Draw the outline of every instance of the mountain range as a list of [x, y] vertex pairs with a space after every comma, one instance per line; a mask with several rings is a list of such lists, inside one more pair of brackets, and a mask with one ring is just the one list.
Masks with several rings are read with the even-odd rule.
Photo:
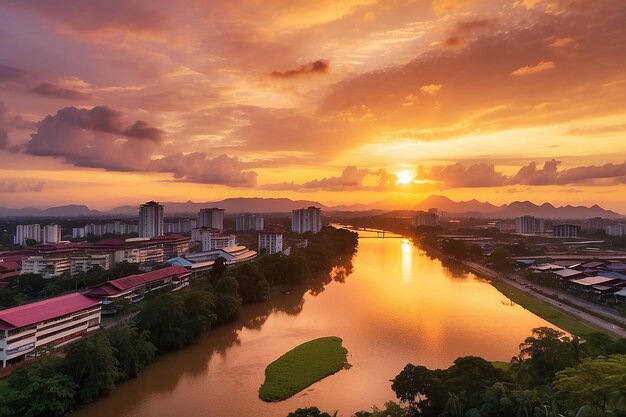
[[[556, 207], [549, 203], [538, 205], [528, 201], [517, 201], [499, 206], [489, 203], [476, 200], [462, 201], [454, 201], [444, 196], [432, 195], [415, 206], [405, 205], [403, 210], [428, 210], [435, 207], [449, 217], [511, 218], [528, 215], [544, 218], [583, 219], [598, 217], [613, 219], [623, 218], [624, 216], [613, 211], [604, 209], [596, 205], [590, 207], [569, 205]], [[293, 200], [285, 198], [230, 198], [221, 201], [205, 202], [163, 202], [166, 215], [197, 213], [200, 208], [217, 207], [225, 209], [227, 213], [255, 212], [262, 213], [279, 213], [310, 206], [321, 207], [326, 213], [349, 212], [369, 212], [368, 214], [381, 213], [392, 209], [382, 210], [389, 204], [384, 202], [369, 204], [360, 204], [333, 206], [327, 206], [317, 201], [305, 200]], [[84, 205], [72, 204], [41, 209], [34, 207], [18, 208], [8, 208], [0, 207], [0, 217], [64, 217], [137, 216], [138, 206], [128, 205], [120, 206], [107, 211], [94, 210]]]

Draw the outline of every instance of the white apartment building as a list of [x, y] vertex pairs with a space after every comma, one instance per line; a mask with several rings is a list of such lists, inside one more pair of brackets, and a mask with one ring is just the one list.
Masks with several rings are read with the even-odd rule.
[[151, 238], [156, 236], [160, 236], [164, 234], [163, 219], [164, 210], [163, 206], [154, 201], [150, 201], [140, 206], [139, 215], [139, 237], [146, 237]]
[[313, 206], [307, 208], [294, 210], [292, 212], [292, 219], [291, 230], [295, 233], [302, 233], [309, 232], [318, 233], [321, 229], [322, 225], [321, 218], [321, 209]]
[[4, 368], [10, 363], [20, 361], [27, 356], [37, 354], [37, 348], [49, 346], [59, 346], [80, 339], [83, 335], [99, 329], [101, 313], [101, 301], [76, 293], [66, 295], [7, 309], [0, 311], [0, 360]]
[[41, 228], [39, 224], [27, 224], [25, 225], [17, 225], [16, 232], [14, 239], [14, 244], [18, 245], [25, 246], [27, 240], [33, 240], [39, 242], [41, 238]]
[[544, 234], [544, 220], [530, 216], [523, 216], [516, 219], [516, 233], [526, 235], [537, 235]]
[[438, 218], [437, 209], [431, 209], [427, 212], [419, 211], [414, 215], [412, 219], [412, 223], [413, 227], [426, 226], [438, 226]]
[[35, 255], [23, 260], [21, 274], [31, 273], [40, 274], [44, 278], [48, 279], [62, 274], [71, 270], [71, 261], [70, 257], [61, 255], [62, 256], [47, 256]]
[[246, 213], [247, 214], [239, 214], [236, 219], [236, 232], [253, 231], [260, 231], [264, 229], [264, 218], [258, 215]]
[[54, 224], [44, 226], [41, 230], [41, 237], [40, 241], [43, 243], [57, 243], [61, 241], [61, 226]]
[[265, 250], [269, 254], [283, 253], [283, 232], [263, 231], [258, 234], [258, 252]]
[[215, 208], [204, 208], [199, 211], [197, 225], [199, 227], [207, 227], [217, 229], [221, 232], [224, 228], [223, 221], [224, 223], [224, 215], [225, 209]]

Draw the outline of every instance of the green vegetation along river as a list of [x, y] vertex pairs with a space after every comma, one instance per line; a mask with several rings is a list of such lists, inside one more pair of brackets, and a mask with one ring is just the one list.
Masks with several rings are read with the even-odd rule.
[[[336, 270], [333, 274], [334, 280], [321, 291], [304, 294], [295, 287], [289, 293], [276, 295], [270, 302], [247, 306], [237, 323], [224, 325], [212, 330], [194, 345], [164, 357], [134, 379], [122, 384], [110, 395], [75, 413], [73, 417], [169, 417], [175, 415], [194, 417], [216, 416], [229, 417], [252, 416], [283, 417], [296, 408], [315, 405], [325, 410], [339, 411], [339, 417], [345, 417], [395, 398], [389, 382], [410, 362], [433, 368], [447, 368], [458, 356], [477, 355], [493, 361], [506, 361], [519, 352], [519, 345], [537, 326], [551, 326], [547, 322], [512, 302], [486, 282], [455, 267], [445, 267], [439, 260], [429, 258], [421, 249], [402, 239], [392, 238], [384, 239], [368, 238], [360, 239], [358, 254], [354, 257], [352, 271]], [[263, 402], [258, 396], [259, 388], [264, 381], [266, 366], [293, 347], [310, 340], [330, 335], [340, 336], [349, 351], [348, 361], [352, 367], [327, 377], [287, 400], [276, 403]]]

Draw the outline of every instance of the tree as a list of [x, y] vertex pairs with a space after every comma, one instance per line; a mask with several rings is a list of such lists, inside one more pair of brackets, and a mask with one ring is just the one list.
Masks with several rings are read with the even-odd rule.
[[520, 357], [527, 359], [540, 378], [551, 379], [557, 371], [561, 370], [567, 367], [575, 365], [576, 361], [575, 356], [573, 355], [569, 338], [565, 337], [565, 333], [558, 330], [546, 327], [533, 328], [532, 336], [527, 338], [520, 346]]
[[30, 273], [26, 273], [18, 276], [13, 282], [13, 284], [16, 290], [25, 293], [27, 296], [32, 297], [38, 296], [44, 291], [46, 284], [46, 280], [39, 274]]
[[129, 326], [119, 326], [108, 331], [107, 336], [111, 345], [115, 350], [115, 355], [118, 361], [118, 365], [119, 379], [126, 380], [135, 377], [142, 369], [154, 360], [156, 348], [148, 339], [148, 333], [146, 330], [140, 331], [135, 327]]
[[150, 300], [140, 312], [138, 318], [138, 325], [140, 329], [148, 331], [150, 340], [161, 352], [172, 351], [182, 348], [189, 341], [189, 333], [183, 328], [185, 320], [184, 302], [183, 297], [168, 292]]
[[325, 412], [321, 412], [317, 407], [306, 407], [308, 408], [298, 409], [295, 411], [288, 414], [287, 417], [331, 417], [331, 415]]
[[398, 404], [392, 401], [385, 402], [385, 408], [381, 409], [375, 406], [373, 407], [371, 412], [367, 411], [359, 411], [355, 413], [354, 417], [405, 417], [405, 410]]
[[0, 399], [0, 416], [47, 417], [57, 417], [65, 416], [74, 406], [77, 387], [72, 378], [60, 370], [61, 358], [44, 358], [15, 371], [9, 378], [7, 385], [9, 389]]
[[212, 282], [215, 282], [224, 277], [227, 269], [226, 258], [219, 256], [214, 262], [211, 268], [210, 275]]
[[423, 366], [416, 366], [412, 364], [407, 364], [403, 370], [393, 379], [391, 388], [395, 392], [398, 399], [409, 406], [409, 411], [411, 415], [420, 416], [437, 416], [442, 411], [445, 400], [445, 393], [441, 383], [432, 371]]
[[18, 293], [7, 288], [0, 288], [0, 309], [11, 307], [18, 305], [24, 302], [26, 297], [25, 298], [24, 294]]
[[118, 361], [115, 356], [115, 352], [108, 339], [105, 335], [101, 333], [84, 339], [67, 346], [66, 351], [65, 366], [65, 370], [72, 378], [79, 388], [78, 395], [81, 403], [88, 403], [99, 396], [111, 392], [115, 386], [115, 382], [119, 379]]
[[237, 317], [242, 307], [242, 300], [238, 292], [238, 284], [236, 279], [232, 277], [222, 277], [216, 284], [216, 302], [218, 321], [221, 322], [227, 322]]
[[512, 270], [515, 265], [511, 255], [510, 251], [504, 248], [499, 247], [494, 250], [491, 255], [491, 260], [493, 265], [497, 270], [504, 271], [508, 271]]
[[469, 398], [476, 393], [493, 384], [499, 381], [504, 381], [508, 378], [504, 372], [494, 367], [493, 364], [480, 357], [470, 356], [457, 358], [453, 365], [446, 371], [442, 381], [449, 391], [459, 394], [464, 393]]
[[217, 321], [216, 306], [216, 298], [213, 294], [205, 290], [198, 289], [188, 292], [184, 296], [184, 313], [186, 318], [185, 327], [192, 339], [194, 339], [203, 333], [211, 329], [212, 325]]
[[567, 409], [574, 410], [587, 405], [593, 410], [593, 416], [607, 416], [614, 412], [626, 412], [626, 355], [612, 355], [607, 358], [601, 357], [594, 359], [587, 358], [575, 367], [565, 369], [557, 373], [554, 382], [556, 392]]

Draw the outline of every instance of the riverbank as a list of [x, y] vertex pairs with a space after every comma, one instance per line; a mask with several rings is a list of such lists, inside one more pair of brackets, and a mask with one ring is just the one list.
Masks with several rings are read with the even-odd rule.
[[485, 279], [492, 285], [512, 301], [558, 327], [572, 334], [582, 337], [595, 333], [602, 333], [614, 338], [626, 338], [626, 328], [617, 326], [613, 318], [605, 318], [598, 313], [593, 313], [586, 309], [582, 309], [570, 300], [554, 298], [536, 292], [528, 285], [524, 285], [518, 281], [519, 277], [513, 277], [496, 271], [481, 264], [474, 262], [447, 257], [439, 250], [419, 241], [419, 245], [432, 256], [440, 260], [448, 259], [461, 265], [471, 272]]

